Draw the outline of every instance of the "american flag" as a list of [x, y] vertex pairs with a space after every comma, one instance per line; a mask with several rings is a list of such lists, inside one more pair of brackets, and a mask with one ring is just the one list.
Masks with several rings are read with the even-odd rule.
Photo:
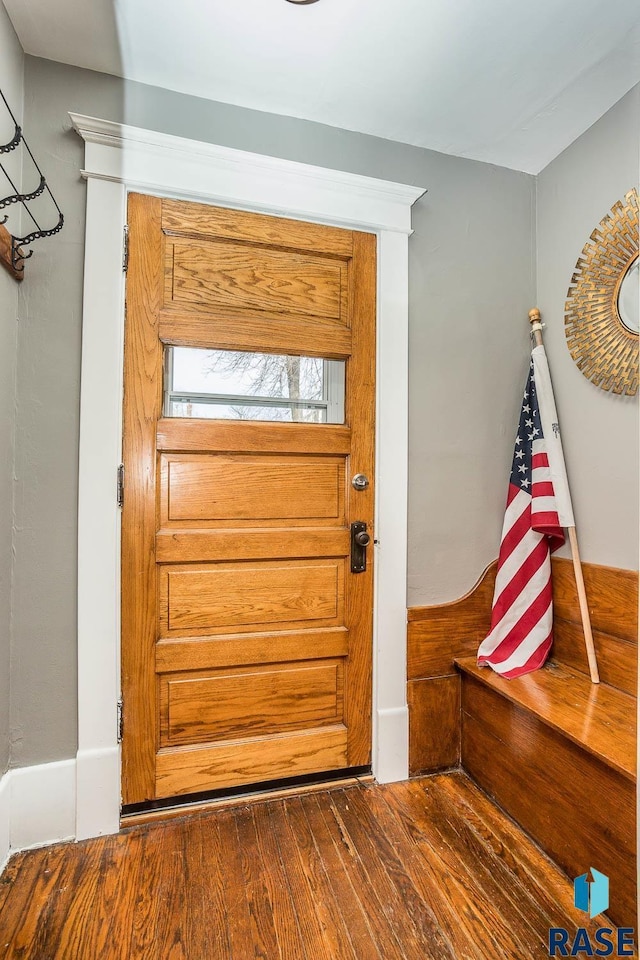
[[478, 664], [491, 666], [496, 672], [509, 679], [531, 672], [544, 664], [552, 644], [553, 613], [550, 553], [565, 543], [563, 528], [574, 525], [555, 404], [544, 347], [539, 345], [533, 351], [520, 414], [501, 541], [492, 611], [491, 630], [478, 650]]

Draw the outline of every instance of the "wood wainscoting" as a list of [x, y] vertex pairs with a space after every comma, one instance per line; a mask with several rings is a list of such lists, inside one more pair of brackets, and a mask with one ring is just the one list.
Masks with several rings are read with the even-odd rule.
[[[474, 656], [489, 627], [497, 560], [489, 565], [473, 588], [461, 599], [449, 603], [408, 608], [407, 692], [410, 722], [410, 774], [414, 776], [457, 766], [460, 760], [460, 680], [453, 661]], [[583, 570], [601, 679], [603, 683], [633, 696], [637, 696], [638, 573], [632, 571], [583, 562]], [[553, 557], [552, 564], [554, 607], [554, 640], [551, 659], [581, 674], [589, 675], [572, 563], [569, 559]]]
[[[638, 574], [633, 571], [586, 563], [583, 570], [601, 682], [637, 697], [638, 630]], [[589, 675], [576, 588], [571, 561], [553, 557], [552, 564], [554, 611], [554, 642], [552, 652], [552, 658], [581, 673]]]
[[460, 761], [460, 677], [455, 667], [454, 659], [474, 655], [489, 626], [497, 561], [493, 561], [484, 572], [474, 587], [462, 599], [438, 605], [413, 607], [408, 610], [407, 692], [409, 711], [409, 767], [411, 776], [456, 767]]

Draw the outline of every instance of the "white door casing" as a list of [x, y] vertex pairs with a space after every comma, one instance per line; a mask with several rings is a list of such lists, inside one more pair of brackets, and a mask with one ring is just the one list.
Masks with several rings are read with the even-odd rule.
[[378, 237], [376, 492], [376, 561], [374, 613], [374, 674], [373, 773], [381, 783], [404, 779], [408, 774], [408, 714], [406, 700], [406, 589], [408, 418], [408, 238], [411, 233], [411, 206], [424, 193], [424, 189], [240, 151], [70, 113], [74, 128], [86, 143], [83, 176], [87, 181], [87, 206], [82, 347], [78, 527], [78, 750], [76, 766], [76, 838], [80, 839], [118, 831], [120, 810], [120, 752], [117, 735], [117, 704], [120, 688], [120, 518], [116, 500], [116, 473], [122, 450], [122, 396], [124, 312], [123, 234], [126, 221], [127, 193], [133, 191], [180, 198], [375, 232]]

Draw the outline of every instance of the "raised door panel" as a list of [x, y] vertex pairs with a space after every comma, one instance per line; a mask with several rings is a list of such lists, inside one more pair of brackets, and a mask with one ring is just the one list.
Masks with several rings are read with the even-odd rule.
[[179, 635], [213, 635], [222, 633], [327, 626], [344, 625], [344, 587], [345, 561], [340, 559], [316, 559], [312, 560], [221, 563], [217, 564], [160, 566], [160, 636], [169, 637]]
[[347, 767], [347, 729], [341, 724], [309, 731], [298, 731], [273, 737], [258, 737], [240, 741], [224, 741], [215, 745], [204, 745], [192, 748], [183, 747], [163, 748], [157, 753], [156, 770], [156, 793], [158, 797], [169, 797], [186, 793], [194, 793], [282, 778], [298, 777], [315, 772]]
[[229, 671], [191, 673], [163, 676], [160, 694], [161, 746], [168, 746], [216, 740], [237, 739], [337, 723], [342, 720], [343, 665], [339, 660], [281, 665], [257, 666]]
[[183, 455], [162, 455], [160, 463], [161, 491], [161, 523], [163, 527], [186, 526], [247, 526], [274, 522], [282, 525], [318, 523], [344, 524], [345, 458], [291, 457], [272, 455], [251, 456], [215, 454]]
[[174, 240], [166, 242], [165, 279], [165, 304], [196, 306], [198, 312], [224, 312], [230, 309], [253, 310], [328, 318], [344, 324], [346, 317], [346, 266], [341, 261], [284, 251], [264, 249], [226, 241], [199, 242]]

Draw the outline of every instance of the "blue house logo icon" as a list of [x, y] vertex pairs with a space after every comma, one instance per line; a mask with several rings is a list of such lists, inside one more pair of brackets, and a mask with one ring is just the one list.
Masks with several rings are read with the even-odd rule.
[[576, 878], [574, 882], [574, 903], [576, 908], [588, 913], [592, 918], [606, 911], [609, 906], [609, 878], [591, 866], [589, 872]]

